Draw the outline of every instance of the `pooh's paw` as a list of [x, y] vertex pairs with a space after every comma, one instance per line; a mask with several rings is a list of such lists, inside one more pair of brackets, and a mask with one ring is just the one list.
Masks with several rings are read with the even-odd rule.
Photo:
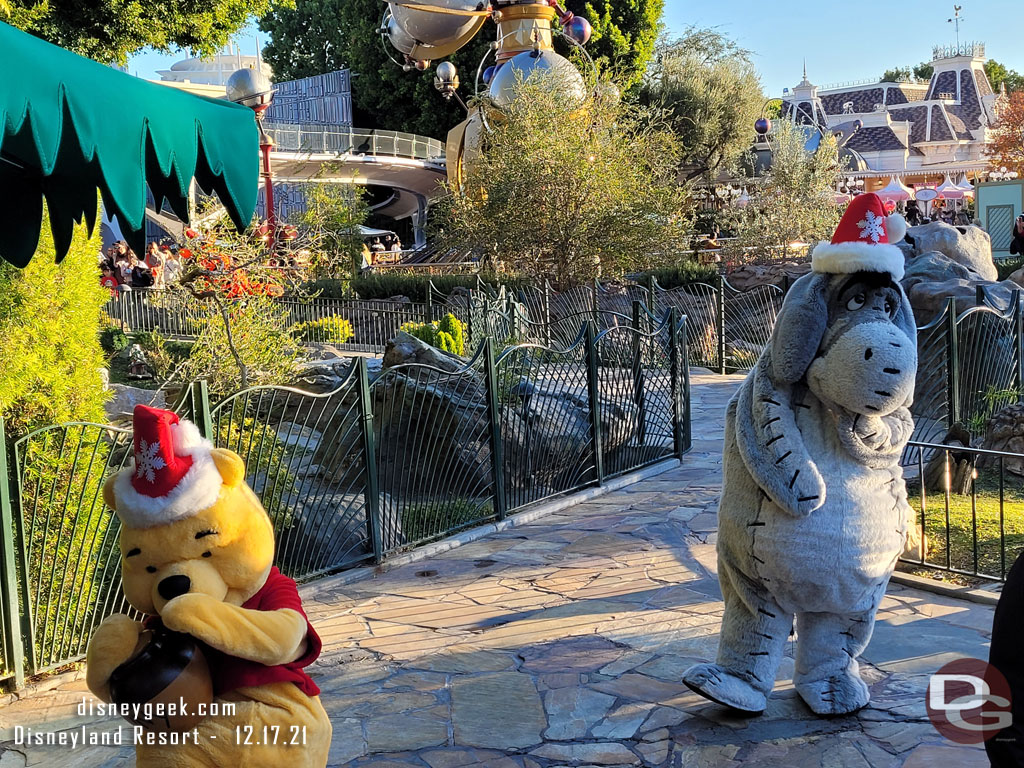
[[86, 678], [89, 689], [102, 700], [109, 701], [109, 679], [114, 670], [134, 655], [143, 625], [123, 614], [116, 614], [103, 621], [93, 634], [88, 646]]
[[211, 613], [223, 607], [223, 602], [202, 593], [188, 593], [174, 598], [167, 603], [159, 613], [164, 626], [173, 631], [189, 634], [202, 639], [203, 629], [209, 625]]

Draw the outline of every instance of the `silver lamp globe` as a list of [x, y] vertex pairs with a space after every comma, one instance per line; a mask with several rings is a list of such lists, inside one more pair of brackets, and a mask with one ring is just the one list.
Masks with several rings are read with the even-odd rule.
[[501, 107], [508, 106], [516, 97], [520, 82], [524, 83], [532, 78], [547, 77], [553, 78], [557, 83], [563, 97], [573, 103], [583, 101], [586, 95], [584, 78], [576, 67], [566, 58], [553, 51], [540, 49], [517, 54], [501, 66], [494, 75], [489, 85], [488, 94], [495, 105]]
[[473, 27], [475, 18], [458, 12], [471, 12], [479, 9], [478, 0], [424, 0], [414, 5], [412, 4], [389, 3], [391, 15], [405, 34], [415, 40], [430, 46], [438, 46], [455, 41]]
[[252, 68], [244, 68], [234, 72], [229, 78], [225, 87], [228, 100], [248, 107], [259, 113], [265, 110], [271, 103], [274, 91], [271, 81], [263, 72]]

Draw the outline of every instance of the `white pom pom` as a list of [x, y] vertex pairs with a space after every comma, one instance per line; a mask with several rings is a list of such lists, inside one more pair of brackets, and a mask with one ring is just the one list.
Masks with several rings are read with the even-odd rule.
[[905, 219], [900, 213], [894, 213], [887, 216], [885, 220], [885, 226], [887, 238], [890, 244], [893, 244], [903, 240], [907, 230], [907, 224]]

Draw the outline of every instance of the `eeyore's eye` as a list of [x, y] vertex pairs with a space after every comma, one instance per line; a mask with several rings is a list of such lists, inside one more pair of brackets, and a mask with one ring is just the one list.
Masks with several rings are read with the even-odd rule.
[[851, 311], [857, 311], [865, 305], [866, 301], [866, 294], [862, 292], [857, 294], [848, 301], [847, 305], [847, 309]]
[[884, 307], [886, 313], [892, 316], [895, 310], [895, 305], [891, 299], [886, 299]]

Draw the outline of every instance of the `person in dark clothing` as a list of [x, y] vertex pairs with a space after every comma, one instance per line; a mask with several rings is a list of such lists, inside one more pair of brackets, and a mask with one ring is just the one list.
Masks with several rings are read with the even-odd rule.
[[990, 648], [989, 664], [1001, 672], [1010, 686], [1013, 723], [986, 741], [985, 746], [992, 768], [1019, 768], [1024, 765], [1024, 656], [1021, 652], [1021, 638], [1024, 633], [1024, 553], [1017, 559], [1009, 571], [995, 611]]
[[1024, 214], [1019, 215], [1014, 223], [1011, 234], [1010, 253], [1014, 255], [1024, 255]]
[[909, 200], [906, 204], [906, 209], [905, 216], [909, 226], [915, 226], [921, 223], [921, 213], [916, 200]]

